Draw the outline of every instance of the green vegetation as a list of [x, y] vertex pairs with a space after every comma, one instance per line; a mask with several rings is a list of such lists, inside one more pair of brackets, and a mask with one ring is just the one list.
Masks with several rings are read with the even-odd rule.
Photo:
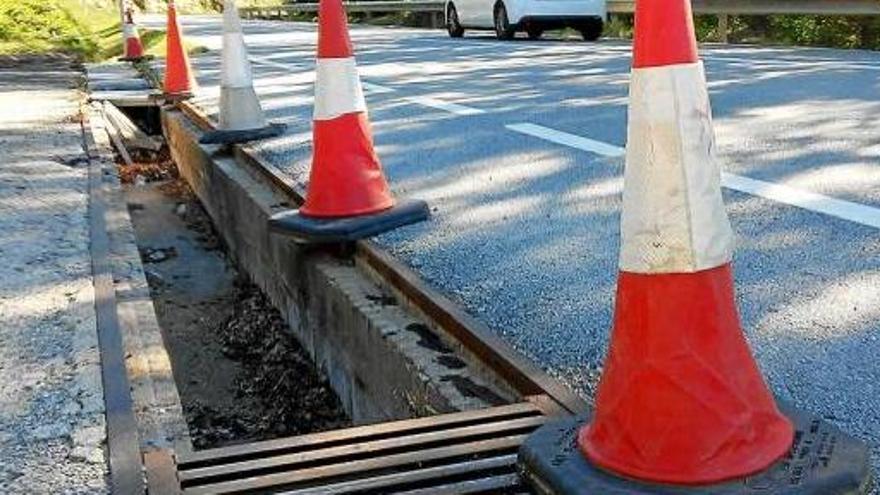
[[[87, 61], [97, 61], [110, 59], [120, 56], [122, 52], [122, 36], [119, 15], [115, 1], [51, 0], [0, 0], [0, 55], [58, 52], [71, 54]], [[165, 32], [140, 29], [141, 40], [148, 55], [165, 56]], [[197, 47], [188, 47], [190, 52], [202, 51]]]
[[[875, 16], [858, 16], [854, 17], [799, 15], [771, 15], [769, 16], [730, 16], [728, 23], [728, 41], [736, 43], [779, 44], [806, 46], [817, 46], [879, 50], [880, 46], [880, 20]], [[702, 41], [716, 41], [722, 38], [718, 28], [718, 16], [698, 16], [696, 20], [697, 37]], [[630, 37], [632, 33], [633, 20], [631, 15], [614, 15], [606, 33], [611, 36]]]
[[53, 51], [76, 54], [88, 59], [97, 58], [116, 41], [121, 47], [121, 42], [110, 38], [121, 36], [118, 24], [118, 14], [114, 11], [92, 7], [82, 7], [78, 0], [0, 0], [0, 54], [16, 54]]

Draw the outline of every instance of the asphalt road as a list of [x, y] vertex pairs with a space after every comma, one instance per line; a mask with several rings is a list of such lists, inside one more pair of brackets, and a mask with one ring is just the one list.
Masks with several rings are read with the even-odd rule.
[[[593, 394], [608, 340], [617, 267], [622, 157], [625, 138], [630, 45], [623, 41], [582, 42], [557, 40], [497, 42], [487, 33], [452, 41], [440, 31], [355, 26], [353, 34], [379, 153], [397, 195], [426, 198], [434, 209], [433, 221], [380, 237], [382, 243], [522, 351], [589, 398]], [[745, 331], [776, 395], [819, 413], [874, 445], [875, 466], [880, 466], [880, 227], [880, 56], [872, 52], [715, 45], [703, 47], [720, 153], [725, 163], [725, 200], [738, 238], [735, 264], [738, 299]], [[257, 75], [257, 87], [272, 118], [290, 124], [288, 135], [259, 145], [261, 152], [298, 181], [307, 180], [316, 32], [313, 25], [276, 22], [245, 23]], [[216, 111], [219, 79], [219, 53], [213, 50], [195, 60], [203, 90], [198, 101], [207, 111]], [[183, 22], [191, 41], [216, 50], [221, 46], [219, 17], [188, 17]]]

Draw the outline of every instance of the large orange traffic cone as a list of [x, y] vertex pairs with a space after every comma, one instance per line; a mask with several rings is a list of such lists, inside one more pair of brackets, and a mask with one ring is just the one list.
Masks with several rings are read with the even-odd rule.
[[189, 58], [183, 43], [182, 32], [177, 16], [174, 0], [169, 0], [167, 15], [167, 39], [164, 86], [165, 97], [175, 99], [191, 97], [197, 87], [190, 63]]
[[[779, 489], [764, 491], [767, 484], [780, 483], [790, 493], [785, 463], [776, 463], [796, 448], [794, 422], [781, 413], [756, 364], [741, 329], [734, 298], [732, 270], [733, 234], [722, 202], [720, 166], [716, 158], [710, 106], [702, 63], [698, 59], [689, 0], [639, 0], [637, 4], [621, 233], [620, 267], [612, 340], [597, 394], [594, 417], [584, 426], [563, 428], [564, 433], [541, 431], [522, 448], [526, 476], [558, 493], [659, 493], [656, 483], [679, 485], [712, 485], [753, 475], [762, 479], [752, 486], [742, 483], [705, 489], [704, 493], [779, 493]], [[824, 477], [809, 493], [849, 493], [832, 489], [844, 467], [858, 473], [845, 481], [858, 487], [860, 466], [846, 465], [866, 452], [832, 427], [802, 413], [786, 411], [799, 424], [798, 441], [810, 445], [832, 439], [853, 458], [839, 451], [832, 468], [810, 472], [811, 484]], [[548, 437], [560, 445], [577, 444], [582, 455], [548, 453]], [[821, 466], [820, 454], [811, 451], [808, 462]], [[597, 468], [615, 475], [599, 474]]]
[[126, 61], [141, 61], [144, 57], [144, 49], [136, 26], [133, 19], [133, 12], [130, 6], [126, 4], [124, 16], [125, 20], [123, 27], [124, 45], [124, 52], [123, 57], [119, 60]]
[[282, 123], [269, 123], [266, 119], [253, 84], [253, 74], [246, 47], [240, 18], [235, 0], [224, 0], [223, 42], [219, 128], [215, 131], [204, 134], [199, 141], [204, 144], [227, 144], [240, 143], [280, 136], [287, 127]]
[[598, 394], [594, 421], [580, 433], [580, 446], [594, 463], [625, 475], [659, 482], [706, 483], [743, 476], [766, 468], [789, 450], [793, 437], [793, 424], [778, 411], [742, 333], [734, 300], [731, 266], [733, 235], [722, 200], [709, 103], [702, 63], [698, 59], [689, 0], [649, 1], [639, 3], [633, 58], [621, 241], [620, 271], [612, 342]]
[[272, 225], [275, 230], [289, 234], [303, 242], [337, 242], [355, 240], [426, 219], [428, 215], [427, 205], [419, 200], [396, 204], [385, 178], [381, 165], [374, 148], [366, 104], [349, 34], [346, 15], [341, 0], [320, 0], [313, 137], [313, 158], [308, 189], [304, 205], [298, 212], [274, 217]]

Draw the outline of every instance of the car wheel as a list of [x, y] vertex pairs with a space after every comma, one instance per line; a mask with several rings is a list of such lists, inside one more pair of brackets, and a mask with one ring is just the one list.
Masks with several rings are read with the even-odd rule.
[[447, 23], [446, 25], [449, 36], [453, 38], [461, 38], [464, 33], [464, 29], [459, 20], [455, 6], [452, 4], [450, 4], [447, 13]]
[[494, 22], [496, 35], [499, 40], [509, 40], [513, 38], [515, 33], [514, 28], [510, 25], [506, 10], [506, 8], [502, 2], [496, 5], [494, 13]]
[[582, 37], [585, 41], [596, 41], [602, 34], [604, 27], [604, 22], [600, 19], [591, 19], [590, 21], [586, 22], [578, 27], [578, 31], [581, 33]]
[[531, 26], [526, 28], [527, 37], [531, 40], [536, 40], [540, 39], [543, 34], [544, 30], [539, 27], [533, 27]]

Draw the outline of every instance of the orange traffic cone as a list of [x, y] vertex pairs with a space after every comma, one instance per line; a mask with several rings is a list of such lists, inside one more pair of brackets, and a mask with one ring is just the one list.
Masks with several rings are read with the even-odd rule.
[[168, 7], [166, 62], [164, 85], [165, 98], [174, 99], [184, 99], [192, 96], [197, 87], [186, 50], [183, 43], [182, 32], [177, 17], [175, 4], [173, 0], [169, 0]]
[[375, 213], [392, 207], [394, 203], [379, 160], [374, 150], [370, 127], [366, 111], [366, 105], [349, 35], [345, 11], [340, 0], [321, 0], [319, 15], [319, 31], [313, 137], [314, 141], [313, 163], [307, 197], [301, 213], [317, 217], [337, 217]]
[[[785, 463], [776, 463], [796, 448], [794, 423], [780, 412], [756, 364], [741, 329], [734, 298], [732, 270], [733, 234], [722, 202], [720, 166], [716, 158], [710, 106], [702, 63], [698, 59], [689, 0], [638, 0], [637, 5], [621, 232], [620, 268], [612, 341], [597, 394], [595, 415], [585, 427], [569, 427], [564, 434], [540, 432], [522, 448], [523, 469], [533, 481], [554, 487], [554, 493], [657, 493], [655, 483], [682, 485], [710, 485], [751, 476], [786, 482]], [[799, 424], [798, 442], [821, 443], [829, 436], [853, 458], [839, 451], [834, 467], [810, 473], [811, 483], [819, 480], [816, 493], [845, 493], [831, 490], [843, 468], [862, 469], [848, 463], [865, 453], [862, 447], [826, 423], [820, 433], [817, 421], [802, 412], [786, 411]], [[576, 443], [582, 455], [548, 453], [548, 437], [560, 442], [565, 445]], [[749, 485], [729, 492], [715, 486], [702, 493], [751, 493]], [[618, 476], [599, 474], [598, 468]]]
[[653, 1], [639, 5], [633, 56], [622, 228], [620, 270], [612, 344], [598, 392], [595, 419], [580, 435], [580, 447], [598, 465], [632, 477], [671, 483], [704, 483], [739, 477], [764, 469], [785, 454], [792, 444], [793, 424], [780, 413], [756, 365], [741, 330], [734, 299], [731, 269], [733, 234], [722, 202], [719, 164], [716, 159], [710, 107], [702, 64], [698, 58], [689, 1]]
[[135, 62], [144, 59], [144, 49], [136, 26], [133, 20], [133, 12], [130, 6], [125, 9], [125, 22], [123, 26], [124, 46], [124, 56], [119, 60], [126, 61], [130, 61]]
[[321, 0], [319, 8], [319, 30], [313, 134], [313, 160], [305, 204], [298, 212], [282, 214], [273, 218], [272, 226], [277, 231], [291, 235], [303, 242], [345, 242], [367, 237], [408, 224], [424, 220], [428, 217], [427, 205], [419, 200], [395, 204], [374, 148], [366, 105], [349, 35], [346, 15], [341, 0]]

